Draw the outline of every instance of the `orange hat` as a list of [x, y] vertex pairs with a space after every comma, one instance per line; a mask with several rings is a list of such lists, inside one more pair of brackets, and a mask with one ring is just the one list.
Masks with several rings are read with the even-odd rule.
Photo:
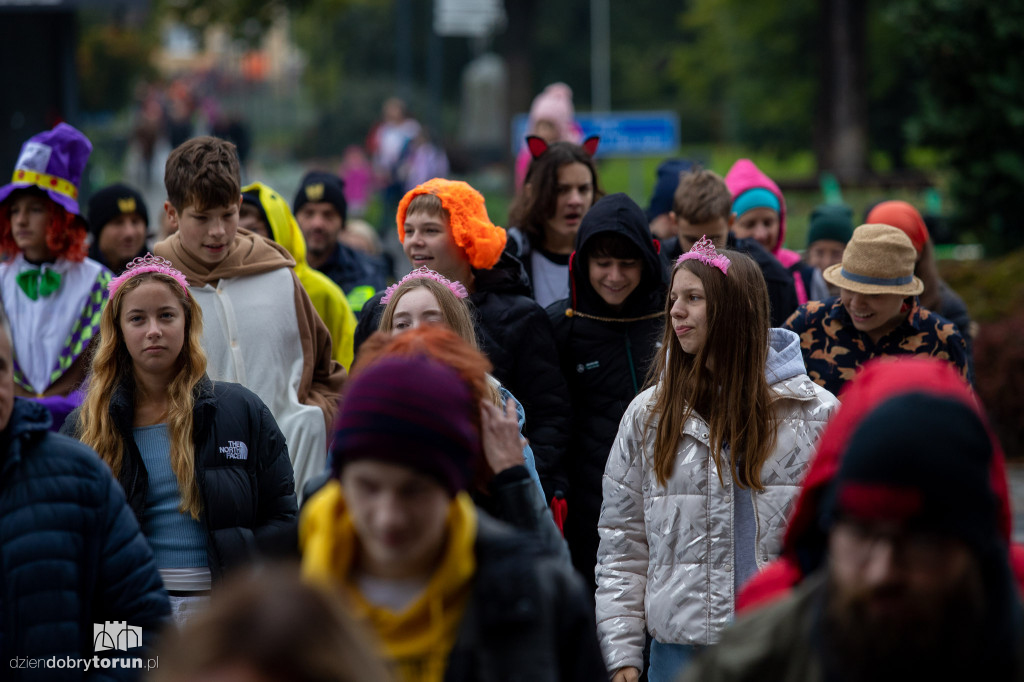
[[874, 224], [883, 224], [896, 227], [903, 231], [910, 239], [918, 255], [920, 255], [929, 237], [928, 230], [920, 213], [910, 204], [904, 201], [893, 200], [882, 202], [875, 206], [867, 215], [865, 223]]
[[507, 238], [505, 230], [491, 222], [487, 214], [484, 197], [466, 182], [434, 178], [407, 192], [398, 205], [396, 220], [399, 239], [404, 243], [405, 235], [404, 224], [408, 207], [414, 197], [423, 194], [433, 194], [439, 198], [444, 209], [448, 211], [454, 241], [467, 255], [471, 267], [482, 270], [490, 269], [497, 263], [504, 249]]

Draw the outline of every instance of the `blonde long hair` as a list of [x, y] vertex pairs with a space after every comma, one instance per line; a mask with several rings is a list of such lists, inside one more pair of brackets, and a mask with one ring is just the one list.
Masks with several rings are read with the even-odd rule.
[[185, 320], [185, 341], [178, 359], [178, 370], [166, 390], [168, 398], [168, 425], [171, 467], [175, 474], [181, 495], [179, 510], [198, 520], [201, 509], [201, 500], [195, 477], [195, 457], [193, 437], [193, 411], [200, 384], [206, 372], [206, 357], [200, 343], [202, 332], [202, 314], [200, 306], [172, 277], [156, 272], [147, 272], [128, 279], [112, 295], [101, 316], [100, 337], [93, 357], [88, 391], [81, 409], [81, 441], [95, 450], [117, 477], [123, 464], [124, 441], [110, 414], [110, 400], [117, 387], [134, 384], [133, 362], [125, 344], [120, 321], [125, 296], [147, 281], [158, 281], [170, 287], [183, 309]]
[[656, 385], [655, 402], [646, 426], [657, 420], [653, 465], [659, 483], [664, 486], [672, 474], [681, 430], [687, 419], [696, 412], [708, 423], [711, 450], [720, 481], [723, 477], [722, 448], [728, 443], [731, 457], [728, 466], [732, 478], [739, 486], [762, 490], [761, 469], [775, 448], [778, 420], [772, 405], [775, 398], [765, 376], [770, 325], [768, 292], [760, 267], [747, 256], [738, 252], [721, 250], [731, 261], [727, 277], [715, 268], [695, 260], [684, 261], [673, 268], [671, 282], [680, 270], [688, 270], [701, 280], [706, 296], [706, 341], [695, 355], [681, 351], [670, 320], [671, 294], [667, 299], [665, 311], [666, 324], [661, 351], [649, 379], [649, 385]]

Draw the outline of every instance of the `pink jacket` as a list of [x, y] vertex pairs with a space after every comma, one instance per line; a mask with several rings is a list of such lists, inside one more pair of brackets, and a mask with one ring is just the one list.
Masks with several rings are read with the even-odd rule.
[[[725, 177], [725, 182], [734, 199], [746, 191], [756, 188], [763, 188], [768, 190], [778, 198], [780, 206], [779, 217], [780, 226], [778, 240], [770, 252], [788, 269], [802, 260], [798, 253], [781, 247], [785, 240], [786, 224], [786, 204], [782, 193], [777, 184], [761, 171], [751, 159], [739, 159], [733, 165]], [[808, 293], [800, 275], [796, 273], [793, 277], [799, 304], [807, 303]]]

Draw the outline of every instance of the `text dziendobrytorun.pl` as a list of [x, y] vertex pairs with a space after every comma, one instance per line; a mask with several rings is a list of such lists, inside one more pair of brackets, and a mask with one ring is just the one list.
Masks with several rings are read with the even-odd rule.
[[159, 667], [159, 657], [144, 659], [139, 657], [131, 658], [119, 658], [95, 656], [90, 658], [60, 657], [55, 656], [46, 658], [26, 658], [16, 657], [9, 660], [9, 667], [13, 669], [59, 669], [76, 670], [80, 669], [86, 672], [101, 669], [137, 669], [152, 670]]

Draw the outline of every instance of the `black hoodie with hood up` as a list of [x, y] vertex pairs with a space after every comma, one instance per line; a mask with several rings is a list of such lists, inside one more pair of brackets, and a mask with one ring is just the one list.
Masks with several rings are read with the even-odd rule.
[[[667, 274], [656, 241], [652, 238], [644, 212], [626, 194], [618, 193], [600, 199], [584, 216], [576, 237], [575, 251], [570, 261], [570, 298], [553, 303], [546, 309], [554, 327], [561, 368], [569, 388], [573, 417], [565, 468], [569, 478], [568, 507], [565, 530], [575, 566], [592, 585], [599, 538], [597, 529], [602, 499], [601, 477], [622, 416], [632, 399], [643, 389], [648, 371], [660, 344], [665, 322], [664, 314]], [[603, 232], [624, 236], [640, 250], [643, 268], [642, 280], [617, 312], [608, 305], [590, 283], [588, 243]]]

